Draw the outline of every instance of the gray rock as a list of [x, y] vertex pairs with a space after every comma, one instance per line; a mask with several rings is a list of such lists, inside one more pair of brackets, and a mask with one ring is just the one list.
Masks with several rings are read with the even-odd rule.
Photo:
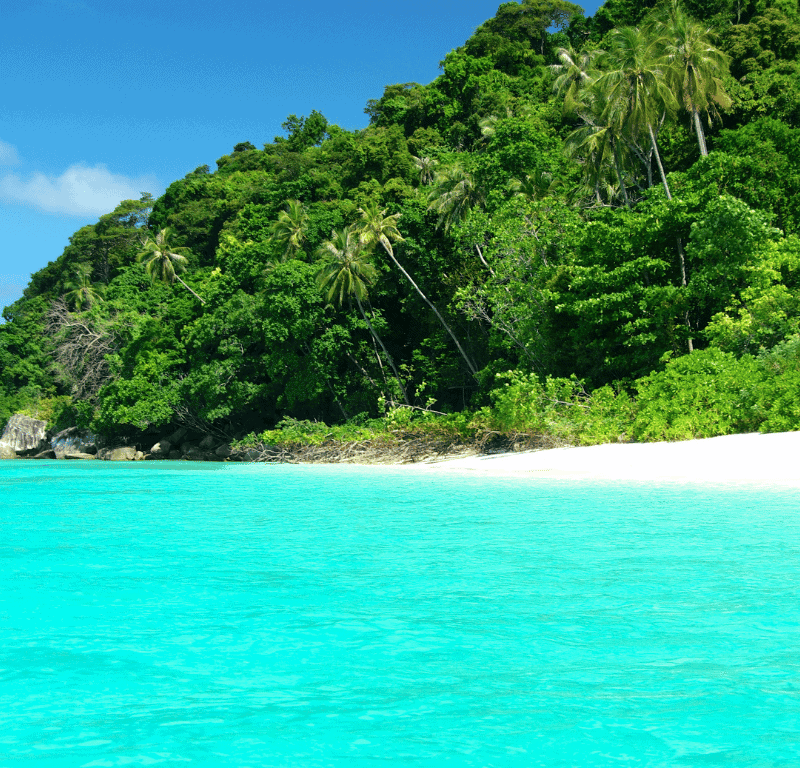
[[180, 450], [183, 455], [187, 455], [193, 448], [197, 448], [198, 446], [197, 442], [193, 441], [184, 441], [180, 446]]
[[182, 441], [188, 433], [188, 431], [185, 427], [180, 427], [174, 432], [165, 439], [174, 446]]
[[56, 459], [56, 453], [51, 449], [47, 449], [33, 456], [34, 459]]
[[2, 442], [0, 442], [0, 459], [17, 459], [17, 454], [13, 447]]
[[20, 414], [14, 414], [9, 419], [4, 430], [0, 441], [16, 451], [28, 451], [45, 447], [46, 422]]
[[129, 461], [134, 460], [137, 452], [136, 448], [132, 446], [126, 446], [122, 447], [101, 449], [96, 456], [100, 459], [108, 461]]
[[205, 461], [208, 453], [198, 446], [191, 446], [187, 451], [184, 452], [184, 458], [188, 460], [195, 461]]
[[171, 450], [169, 454], [169, 459], [174, 460], [178, 460], [182, 458], [182, 454], [180, 450]]
[[252, 448], [238, 451], [234, 454], [234, 458], [239, 461], [250, 462], [254, 462], [261, 458], [262, 452], [260, 449]]
[[227, 458], [231, 456], [232, 452], [231, 446], [227, 444], [223, 444], [218, 447], [215, 452], [215, 455], [220, 458]]
[[50, 446], [55, 452], [57, 458], [63, 459], [67, 453], [76, 453], [97, 454], [97, 446], [96, 437], [89, 432], [80, 430], [76, 427], [71, 427], [53, 436], [50, 442]]
[[199, 443], [199, 447], [205, 450], [213, 449], [217, 441], [210, 435], [206, 435]]
[[150, 454], [155, 458], [168, 458], [172, 445], [169, 440], [163, 439], [151, 447]]
[[65, 460], [95, 460], [97, 455], [86, 453], [74, 452], [72, 453], [66, 453], [61, 457]]

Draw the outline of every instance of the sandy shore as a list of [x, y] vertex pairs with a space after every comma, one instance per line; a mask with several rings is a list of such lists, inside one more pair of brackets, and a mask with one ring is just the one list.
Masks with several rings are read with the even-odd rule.
[[442, 460], [427, 466], [433, 471], [464, 471], [497, 475], [526, 475], [552, 478], [626, 480], [653, 480], [696, 482], [729, 482], [764, 483], [800, 486], [800, 432], [734, 435], [672, 443], [616, 444], [546, 450]]

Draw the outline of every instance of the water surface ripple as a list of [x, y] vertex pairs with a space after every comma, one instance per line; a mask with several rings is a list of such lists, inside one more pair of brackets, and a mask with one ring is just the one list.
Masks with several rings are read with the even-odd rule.
[[800, 501], [794, 489], [549, 481], [540, 477], [492, 478], [382, 468], [0, 461], [0, 768], [145, 765], [347, 767], [393, 764], [416, 766], [794, 766], [800, 764]]

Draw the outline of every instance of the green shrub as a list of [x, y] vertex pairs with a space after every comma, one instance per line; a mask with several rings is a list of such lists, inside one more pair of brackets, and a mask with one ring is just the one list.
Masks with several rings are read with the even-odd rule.
[[732, 354], [712, 348], [694, 353], [670, 361], [664, 371], [652, 374], [637, 381], [637, 414], [633, 424], [633, 435], [635, 439], [644, 441], [693, 439], [758, 430], [761, 420], [755, 407], [766, 377], [764, 366], [749, 355], [738, 359]]

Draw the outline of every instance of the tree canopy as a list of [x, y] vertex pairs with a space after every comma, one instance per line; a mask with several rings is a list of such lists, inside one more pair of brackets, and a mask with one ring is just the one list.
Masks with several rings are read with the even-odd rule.
[[[238, 140], [212, 169], [203, 165], [172, 183], [161, 197], [130, 200], [74, 233], [63, 253], [33, 276], [21, 299], [5, 309], [0, 334], [0, 422], [15, 410], [38, 408], [104, 432], [130, 434], [189, 423], [234, 436], [273, 426], [287, 418], [330, 422], [382, 416], [396, 406], [475, 414], [475, 423], [517, 425], [525, 396], [543, 408], [546, 398], [630, 409], [641, 399], [643, 416], [629, 435], [683, 435], [676, 417], [656, 417], [657, 406], [684, 376], [690, 394], [717, 369], [722, 392], [735, 375], [749, 377], [751, 421], [719, 416], [716, 430], [764, 424], [799, 427], [788, 392], [799, 367], [800, 237], [800, 16], [794, 1], [608, 0], [591, 19], [565, 0], [504, 2], [458, 49], [443, 53], [440, 75], [430, 83], [394, 83], [367, 103], [368, 126], [350, 131], [331, 123], [319, 111], [286, 117], [283, 135], [263, 145]], [[771, 411], [765, 387], [773, 386], [782, 411]]]

